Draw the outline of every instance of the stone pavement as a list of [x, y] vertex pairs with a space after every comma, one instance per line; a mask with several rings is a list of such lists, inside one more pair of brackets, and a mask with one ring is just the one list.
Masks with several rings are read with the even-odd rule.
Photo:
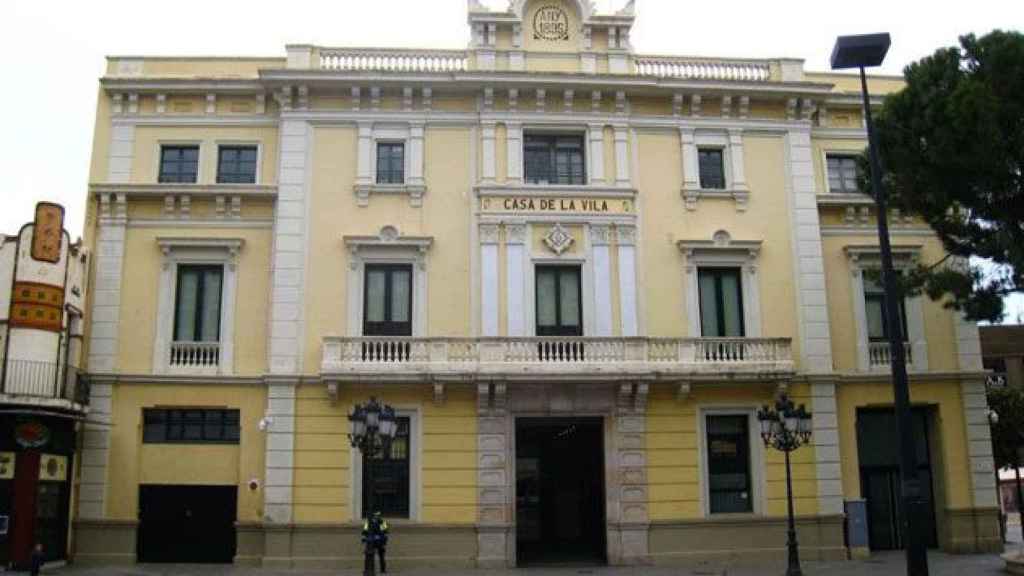
[[[404, 570], [391, 572], [399, 576], [578, 576], [741, 576], [783, 575], [785, 570], [780, 567], [739, 567], [708, 566], [695, 568], [605, 568], [587, 567], [565, 568], [535, 568], [504, 571], [423, 570]], [[358, 576], [361, 571], [280, 571], [224, 566], [143, 565], [128, 567], [98, 567], [88, 568], [72, 566], [45, 572], [62, 576], [293, 576], [299, 574], [327, 574], [341, 576]], [[828, 563], [805, 562], [803, 566], [805, 576], [895, 576], [905, 574], [903, 554], [899, 553], [878, 553], [869, 560]], [[935, 552], [930, 554], [931, 576], [1002, 576], [1002, 562], [997, 555], [954, 556]]]

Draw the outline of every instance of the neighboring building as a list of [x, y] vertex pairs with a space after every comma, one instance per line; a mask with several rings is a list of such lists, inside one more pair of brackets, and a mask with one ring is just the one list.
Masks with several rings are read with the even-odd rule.
[[991, 381], [999, 385], [1009, 385], [1019, 387], [1024, 387], [1024, 326], [1017, 325], [980, 326], [980, 337], [984, 367], [993, 372]]
[[[794, 485], [803, 557], [836, 558], [902, 544], [896, 519], [897, 473], [883, 303], [869, 273], [880, 264], [871, 201], [857, 192], [855, 156], [865, 145], [856, 77], [804, 71], [802, 61], [641, 56], [630, 49], [633, 8], [601, 15], [585, 0], [516, 0], [506, 12], [491, 12], [470, 0], [471, 46], [458, 51], [287, 47], [287, 58], [111, 57], [100, 90], [85, 234], [96, 255], [88, 328], [88, 370], [94, 397], [113, 399], [90, 410], [75, 527], [75, 560], [97, 562], [216, 560], [301, 569], [359, 564], [358, 521], [371, 499], [393, 521], [390, 554], [397, 565], [504, 566], [556, 559], [631, 564], [713, 561], [774, 562], [784, 558], [786, 497], [783, 456], [762, 446], [754, 412], [783, 390], [814, 413], [813, 444], [795, 453]], [[913, 298], [903, 306], [921, 465], [934, 522], [933, 543], [952, 552], [1000, 549], [995, 485], [977, 329], [937, 303]], [[374, 395], [398, 409], [400, 436], [387, 456], [366, 463], [348, 444], [346, 414]], [[894, 213], [892, 232], [899, 266], [942, 259], [942, 245], [921, 222]], [[871, 78], [877, 96], [902, 86], [896, 78]]]
[[83, 313], [85, 306], [89, 264], [86, 250], [78, 243], [73, 244], [64, 226], [64, 209], [57, 204], [39, 203], [34, 222], [26, 225], [14, 236], [0, 235], [0, 567], [27, 567], [33, 546], [41, 542], [48, 562], [68, 558], [70, 527], [80, 450], [83, 440], [81, 423], [88, 411], [89, 391], [81, 373]]

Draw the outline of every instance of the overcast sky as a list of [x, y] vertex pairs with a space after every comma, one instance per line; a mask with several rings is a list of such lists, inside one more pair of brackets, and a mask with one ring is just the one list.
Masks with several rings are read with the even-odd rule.
[[[97, 78], [104, 72], [104, 55], [240, 55], [283, 56], [286, 43], [312, 43], [331, 46], [377, 46], [463, 48], [469, 42], [465, 0], [379, 0], [281, 1], [179, 0], [168, 2], [105, 0], [47, 2], [36, 0], [4, 0], [0, 13], [0, 63], [6, 79], [0, 93], [0, 108], [5, 116], [0, 133], [0, 171], [5, 199], [0, 210], [0, 232], [13, 233], [31, 217], [33, 203], [44, 199], [60, 202], [68, 208], [67, 227], [74, 237], [82, 231], [96, 99]], [[737, 0], [693, 2], [686, 0], [637, 0], [637, 19], [632, 38], [635, 49], [641, 53], [750, 57], [790, 57], [806, 59], [808, 70], [825, 70], [836, 35], [888, 31], [893, 34], [893, 47], [881, 72], [898, 75], [905, 64], [931, 53], [937, 47], [954, 44], [959, 35], [970, 32], [982, 34], [997, 27], [1024, 29], [1024, 5], [1018, 0], [975, 0], [968, 5], [948, 0], [861, 0], [854, 2], [795, 0]], [[595, 0], [601, 13], [620, 9], [627, 0]], [[507, 0], [485, 0], [486, 5], [503, 10]], [[1024, 314], [1024, 301], [1017, 301], [1013, 315]]]

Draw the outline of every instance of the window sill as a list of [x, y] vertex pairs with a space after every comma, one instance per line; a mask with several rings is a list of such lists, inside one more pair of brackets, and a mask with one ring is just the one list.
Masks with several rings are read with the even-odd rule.
[[750, 195], [750, 191], [745, 187], [733, 187], [735, 188], [717, 189], [689, 188], [684, 188], [681, 192], [687, 211], [696, 211], [698, 203], [702, 198], [713, 199], [731, 199], [735, 201], [737, 212], [745, 212], [748, 206]]
[[365, 207], [369, 205], [369, 200], [371, 195], [405, 195], [409, 196], [410, 205], [414, 207], [421, 207], [423, 202], [423, 197], [427, 190], [425, 185], [421, 184], [378, 184], [374, 183], [368, 184], [363, 183], [355, 185], [354, 189], [358, 206]]
[[483, 183], [475, 186], [480, 196], [497, 195], [506, 195], [510, 193], [520, 194], [524, 196], [547, 196], [553, 193], [558, 193], [568, 197], [578, 196], [585, 197], [630, 198], [636, 195], [637, 190], [629, 186], [610, 185], [605, 183], [594, 183], [573, 185], [559, 184], [543, 184], [523, 183], [519, 181], [510, 181], [503, 183]]
[[817, 195], [817, 202], [819, 206], [838, 206], [842, 207], [849, 206], [874, 206], [875, 202], [870, 196], [860, 193], [826, 193]]

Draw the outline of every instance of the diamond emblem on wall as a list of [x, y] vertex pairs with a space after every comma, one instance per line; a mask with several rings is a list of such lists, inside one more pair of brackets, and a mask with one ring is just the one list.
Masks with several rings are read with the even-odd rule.
[[575, 239], [558, 223], [556, 223], [544, 238], [544, 243], [554, 252], [559, 256], [574, 245]]

